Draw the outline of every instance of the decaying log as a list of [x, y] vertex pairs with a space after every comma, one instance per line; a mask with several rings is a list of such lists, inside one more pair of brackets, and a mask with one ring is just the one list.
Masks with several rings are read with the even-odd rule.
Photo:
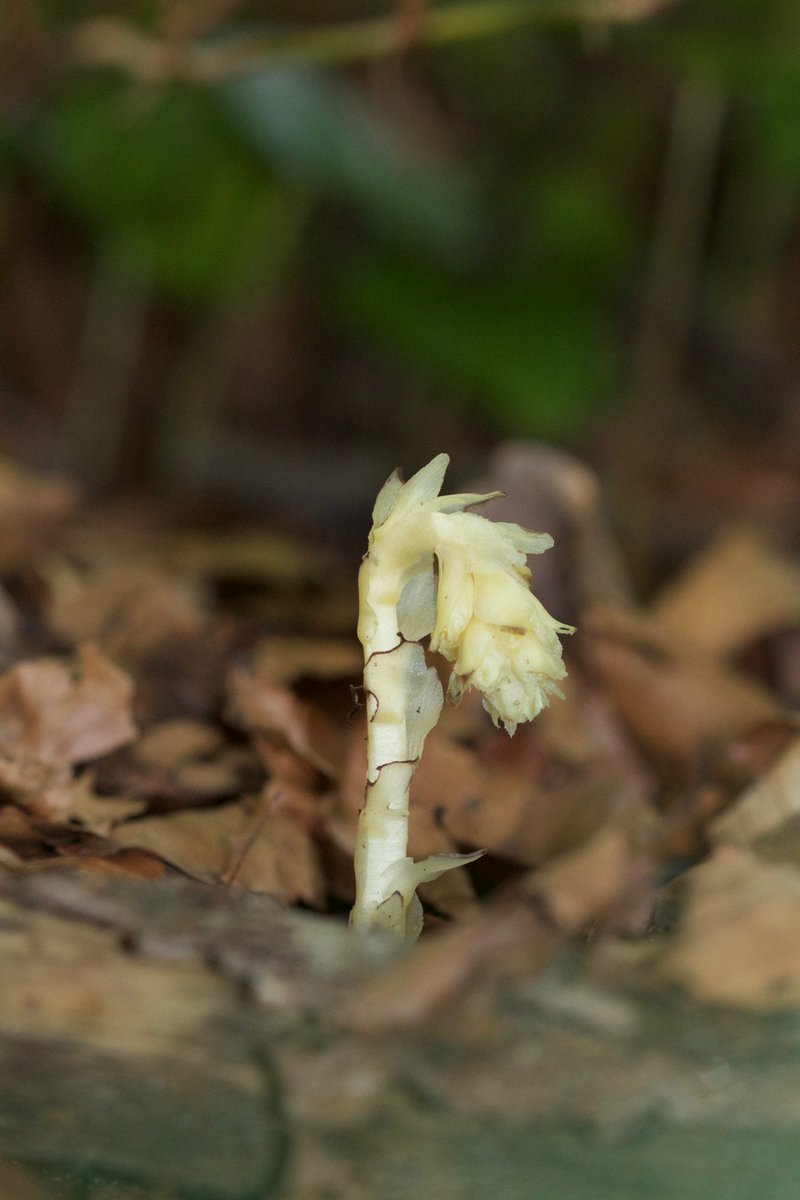
[[67, 1200], [399, 1200], [427, 1196], [444, 1200], [755, 1200], [796, 1200], [800, 1182], [800, 1014], [760, 1017], [698, 1005], [675, 990], [586, 983], [571, 961], [561, 960], [539, 979], [483, 984], [427, 1027], [368, 1036], [344, 1024], [347, 998], [387, 968], [385, 946], [358, 938], [334, 918], [285, 912], [263, 897], [236, 895], [173, 880], [142, 883], [49, 872], [0, 878], [0, 1179], [25, 1176], [25, 1196]]

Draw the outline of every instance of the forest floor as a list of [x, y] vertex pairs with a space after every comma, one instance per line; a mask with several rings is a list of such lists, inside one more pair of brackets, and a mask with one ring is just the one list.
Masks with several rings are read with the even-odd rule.
[[[240, 1004], [270, 1016], [261, 1046], [292, 1030], [278, 1063], [284, 1122], [307, 1153], [292, 1177], [293, 1198], [412, 1195], [429, 1180], [427, 1159], [393, 1192], [383, 1175], [366, 1184], [331, 1145], [365, 1121], [365, 1107], [400, 1068], [386, 1065], [400, 1036], [408, 1088], [467, 1120], [448, 1134], [462, 1160], [489, 1110], [505, 1130], [560, 1113], [608, 1132], [680, 1093], [691, 1120], [685, 1050], [675, 1055], [675, 1012], [726, 1014], [736, 1046], [747, 1044], [749, 1022], [787, 1020], [800, 1006], [800, 567], [787, 550], [744, 521], [728, 524], [674, 570], [645, 605], [635, 599], [592, 472], [564, 456], [520, 445], [497, 454], [485, 483], [509, 493], [486, 514], [554, 533], [556, 547], [534, 563], [534, 589], [553, 614], [577, 627], [565, 647], [565, 694], [512, 739], [493, 727], [474, 694], [450, 709], [430, 736], [412, 788], [411, 855], [486, 850], [483, 859], [421, 888], [427, 923], [419, 945], [398, 957], [348, 931], [355, 826], [365, 787], [365, 726], [358, 700], [355, 567], [324, 548], [259, 526], [191, 527], [143, 502], [91, 507], [70, 483], [3, 463], [0, 476], [0, 890], [5, 967], [0, 992], [0, 1046], [6, 1062], [0, 1109], [8, 1133], [0, 1147], [0, 1194], [8, 1200], [278, 1196], [283, 1150], [249, 1138], [253, 1115], [230, 1116], [259, 1090], [241, 1028], [210, 1050], [199, 1030]], [[195, 1132], [157, 1151], [145, 1131], [115, 1138], [112, 1121], [135, 1131], [143, 1109], [190, 1108]], [[676, 1006], [638, 1057], [615, 1054], [615, 1039], [642, 1020], [630, 987], [649, 1004]], [[558, 1175], [574, 1152], [558, 1142], [536, 1195], [624, 1196], [618, 1182], [581, 1193]], [[715, 1032], [697, 1052], [705, 1070], [744, 1071], [721, 1108], [757, 1087]], [[466, 1184], [461, 1175], [438, 1182], [440, 1196], [526, 1195], [519, 1182]], [[780, 1105], [772, 1091], [746, 1129], [797, 1129], [796, 1102]], [[108, 1125], [80, 1097], [115, 1075], [103, 1055], [110, 1053], [130, 1094], [106, 1093]], [[498, 994], [537, 1008], [536, 1070], [518, 1050], [531, 1044], [531, 1023], [497, 1001]], [[340, 1108], [322, 1151], [308, 1130]], [[373, 1128], [367, 1158], [387, 1163], [387, 1147]], [[436, 1119], [390, 1109], [399, 1129]], [[698, 1181], [698, 1195], [740, 1196], [727, 1176], [717, 1192]], [[786, 1196], [793, 1164], [765, 1195]], [[47, 1066], [30, 1092], [31, 1053]], [[219, 1099], [199, 1097], [206, 1068]], [[215, 1167], [199, 1154], [204, 1137], [215, 1144]], [[502, 1161], [530, 1162], [509, 1142]], [[654, 1156], [684, 1153], [659, 1143]]]

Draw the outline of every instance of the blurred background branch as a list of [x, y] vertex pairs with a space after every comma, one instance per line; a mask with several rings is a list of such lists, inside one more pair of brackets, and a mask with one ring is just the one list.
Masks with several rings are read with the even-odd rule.
[[[130, 21], [117, 18], [91, 19], [79, 23], [69, 36], [70, 56], [75, 65], [116, 67], [143, 81], [152, 82], [178, 78], [199, 82], [211, 82], [273, 66], [348, 62], [391, 55], [409, 44], [404, 4], [398, 5], [397, 11], [363, 20], [316, 24], [306, 29], [253, 29], [228, 36], [220, 43], [204, 43], [194, 40], [228, 12], [201, 12], [195, 22], [171, 19], [162, 22], [162, 37], [149, 36]], [[679, 1], [675, 0], [467, 0], [461, 3], [421, 6], [413, 24], [415, 44], [438, 45], [466, 39], [481, 38], [540, 23], [567, 22], [603, 23], [637, 21]], [[235, 4], [215, 7], [233, 10]]]

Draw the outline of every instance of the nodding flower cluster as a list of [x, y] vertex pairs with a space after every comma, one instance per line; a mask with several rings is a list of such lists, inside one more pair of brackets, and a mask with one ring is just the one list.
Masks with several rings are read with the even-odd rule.
[[407, 857], [408, 789], [426, 737], [438, 720], [443, 700], [438, 675], [426, 662], [420, 640], [428, 636], [430, 647], [454, 665], [448, 685], [448, 698], [457, 701], [470, 686], [479, 689], [491, 718], [513, 734], [518, 724], [535, 718], [565, 675], [558, 635], [573, 631], [549, 615], [531, 591], [526, 556], [548, 550], [553, 540], [546, 534], [529, 532], [514, 524], [490, 521], [464, 509], [489, 501], [501, 493], [439, 496], [449, 458], [441, 453], [407, 482], [394, 473], [377, 495], [368, 549], [359, 576], [359, 638], [364, 649], [368, 726], [367, 791], [359, 825], [355, 859], [357, 892], [352, 917], [354, 925], [389, 929], [411, 941], [417, 936], [423, 919], [415, 887], [478, 855], [436, 855], [419, 864]]

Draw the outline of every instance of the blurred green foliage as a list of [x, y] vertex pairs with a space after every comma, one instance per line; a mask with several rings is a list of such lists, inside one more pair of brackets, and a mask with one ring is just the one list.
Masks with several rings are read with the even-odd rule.
[[669, 71], [674, 78], [692, 77], [721, 87], [733, 103], [737, 135], [747, 142], [747, 153], [763, 166], [800, 179], [800, 6], [789, 0], [740, 0], [735, 4], [721, 0], [699, 0], [669, 20], [620, 30], [620, 47], [631, 59]]
[[492, 415], [501, 429], [559, 437], [591, 413], [600, 397], [610, 395], [619, 372], [609, 314], [621, 264], [630, 259], [632, 220], [603, 177], [577, 176], [572, 163], [551, 164], [549, 172], [533, 172], [517, 186], [512, 222], [505, 232], [510, 253], [482, 269], [446, 271], [439, 262], [379, 250], [345, 262], [335, 280], [337, 308], [348, 321], [443, 385], [454, 383]]
[[92, 236], [108, 245], [127, 271], [141, 274], [166, 294], [199, 301], [222, 290], [245, 286], [252, 278], [269, 247], [271, 232], [285, 224], [297, 199], [290, 190], [233, 136], [217, 105], [205, 90], [176, 85], [148, 94], [132, 90], [125, 81], [93, 77], [80, 79], [52, 99], [31, 132], [28, 151], [56, 196], [84, 221]]
[[[748, 180], [743, 196], [758, 194], [759, 181], [792, 194], [800, 181], [800, 8], [794, 0], [683, 0], [643, 20], [621, 24], [520, 21], [519, 28], [483, 38], [415, 48], [402, 65], [375, 63], [366, 75], [359, 64], [271, 65], [267, 49], [261, 65], [204, 83], [148, 83], [121, 73], [74, 65], [4, 127], [6, 169], [33, 171], [53, 201], [77, 218], [90, 240], [148, 279], [154, 291], [192, 306], [256, 289], [307, 220], [296, 263], [331, 330], [436, 381], [438, 394], [478, 411], [498, 430], [567, 438], [627, 386], [620, 313], [644, 273], [660, 188], [671, 100], [683, 80], [698, 80], [722, 90], [727, 114], [712, 221], [732, 219], [724, 194], [728, 177]], [[223, 55], [229, 38], [272, 25], [275, 8], [250, 2], [205, 34], [204, 46]], [[301, 8], [285, 3], [278, 16], [302, 18], [301, 33], [391, 6]], [[747, 201], [734, 208], [735, 233], [717, 240], [731, 248], [763, 219]], [[81, 6], [49, 5], [54, 26], [81, 21]], [[137, 13], [152, 33], [165, 6], [139, 5]], [[90, 16], [126, 8], [97, 4]], [[775, 272], [775, 261], [756, 268]]]
[[481, 235], [483, 220], [477, 203], [476, 184], [466, 169], [447, 162], [426, 162], [404, 145], [388, 124], [371, 111], [363, 96], [345, 82], [310, 67], [262, 69], [219, 85], [217, 89], [237, 129], [245, 134], [270, 168], [316, 194], [353, 208], [375, 232], [400, 238], [413, 245], [438, 248], [443, 257], [460, 257]]

